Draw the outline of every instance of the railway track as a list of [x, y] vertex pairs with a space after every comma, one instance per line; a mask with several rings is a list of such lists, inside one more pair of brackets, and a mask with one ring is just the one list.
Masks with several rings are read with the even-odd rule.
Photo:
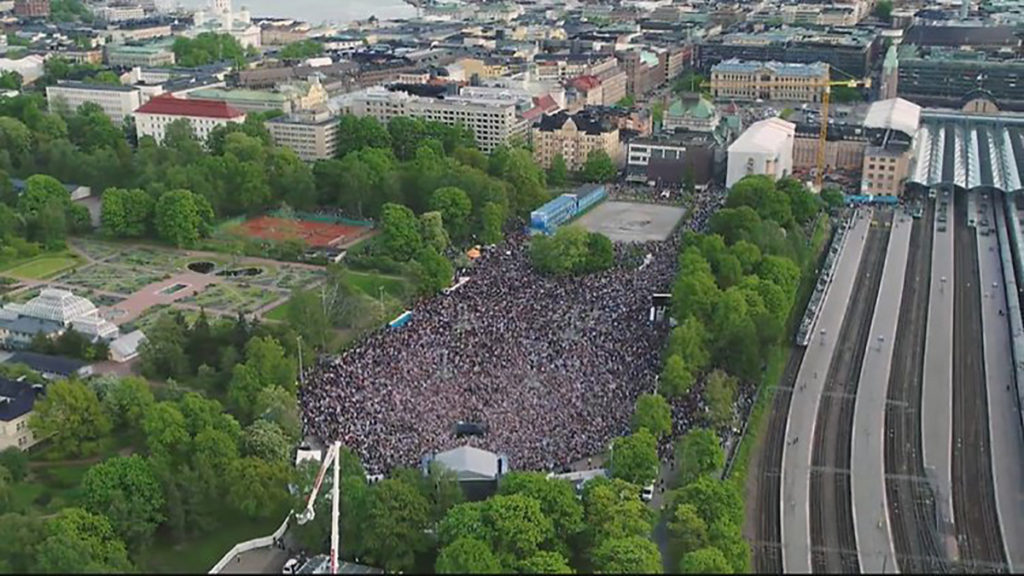
[[1005, 571], [1005, 559], [995, 502], [988, 423], [988, 412], [981, 318], [981, 293], [976, 234], [966, 225], [967, 204], [965, 195], [955, 195], [956, 209], [954, 228], [954, 255], [955, 277], [954, 308], [953, 409], [953, 503], [956, 534], [960, 552], [960, 568], [972, 572]]
[[933, 489], [926, 478], [922, 452], [921, 411], [925, 336], [927, 328], [935, 208], [934, 201], [929, 201], [922, 218], [914, 222], [910, 240], [910, 249], [891, 370], [887, 389], [885, 452], [886, 492], [890, 522], [896, 558], [902, 573], [946, 573], [950, 568], [940, 545]]
[[757, 542], [754, 546], [755, 568], [758, 573], [783, 573], [781, 542], [781, 510], [780, 506], [781, 488], [781, 469], [786, 426], [793, 389], [805, 352], [805, 347], [792, 347], [782, 377], [775, 391], [770, 422], [762, 450], [758, 478], [756, 514], [758, 519], [757, 529]]
[[839, 339], [826, 379], [815, 426], [810, 492], [811, 561], [813, 572], [851, 573], [860, 571], [853, 518], [850, 477], [851, 435], [860, 370], [868, 341], [891, 229], [892, 213], [887, 211], [874, 214], [847, 312], [838, 334], [830, 336]]

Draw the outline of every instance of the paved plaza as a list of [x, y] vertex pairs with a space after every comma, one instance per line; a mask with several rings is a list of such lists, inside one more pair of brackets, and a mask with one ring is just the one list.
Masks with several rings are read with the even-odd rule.
[[578, 223], [589, 231], [604, 234], [614, 242], [641, 242], [666, 240], [686, 212], [683, 208], [661, 205], [613, 201], [608, 201], [601, 204], [579, 219]]

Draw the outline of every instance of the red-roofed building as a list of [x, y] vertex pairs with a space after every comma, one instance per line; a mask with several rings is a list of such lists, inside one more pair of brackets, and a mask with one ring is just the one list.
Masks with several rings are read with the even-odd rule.
[[571, 110], [577, 110], [586, 106], [600, 106], [604, 104], [604, 97], [602, 83], [598, 77], [591, 75], [582, 75], [568, 81], [566, 94], [567, 102], [567, 107]]
[[168, 94], [150, 99], [147, 103], [138, 108], [134, 113], [138, 137], [151, 136], [159, 143], [163, 140], [166, 128], [171, 122], [182, 119], [188, 120], [197, 138], [204, 142], [214, 128], [232, 123], [243, 123], [247, 115], [222, 101], [178, 98]]

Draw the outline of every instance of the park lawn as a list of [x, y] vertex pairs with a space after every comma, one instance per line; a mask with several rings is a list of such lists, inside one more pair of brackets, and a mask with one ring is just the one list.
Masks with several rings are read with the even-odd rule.
[[286, 322], [289, 310], [290, 300], [289, 300], [276, 307], [263, 315], [264, 319], [266, 319], [281, 322]]
[[44, 254], [29, 259], [16, 261], [5, 266], [0, 272], [7, 275], [27, 279], [44, 280], [81, 263], [79, 257], [67, 251], [54, 253]]
[[383, 288], [386, 295], [400, 300], [404, 299], [408, 286], [408, 281], [401, 277], [369, 272], [358, 272], [351, 270], [346, 270], [341, 273], [350, 286], [358, 289], [367, 295], [375, 299], [379, 298], [379, 289]]
[[220, 525], [209, 533], [176, 545], [169, 542], [158, 534], [150, 547], [138, 555], [137, 563], [143, 572], [160, 573], [205, 574], [237, 543], [273, 533], [280, 525], [282, 518], [274, 518], [253, 520], [235, 511], [225, 509], [215, 516], [220, 520]]

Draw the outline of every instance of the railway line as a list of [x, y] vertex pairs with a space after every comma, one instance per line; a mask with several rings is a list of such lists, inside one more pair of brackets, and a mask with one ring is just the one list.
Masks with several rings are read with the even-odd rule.
[[856, 395], [861, 366], [865, 354], [887, 250], [892, 214], [888, 211], [875, 211], [846, 314], [836, 338], [838, 344], [830, 365], [816, 418], [810, 479], [810, 510], [811, 564], [814, 572], [846, 573], [860, 572], [853, 518], [850, 479], [851, 439]]
[[925, 338], [927, 326], [935, 212], [934, 202], [929, 201], [922, 217], [914, 222], [910, 240], [910, 249], [892, 365], [888, 384], [885, 417], [886, 434], [884, 443], [887, 503], [896, 558], [901, 571], [907, 573], [946, 573], [950, 568], [940, 545], [934, 495], [924, 467], [921, 433], [921, 408]]
[[988, 409], [983, 349], [981, 288], [975, 231], [967, 226], [968, 209], [966, 195], [960, 194], [955, 196], [957, 217], [953, 221], [955, 281], [954, 297], [953, 420], [953, 503], [956, 534], [960, 552], [960, 568], [972, 572], [1004, 572], [1006, 562], [995, 502], [988, 421]]
[[756, 511], [758, 520], [757, 531], [757, 543], [754, 551], [755, 569], [757, 573], [783, 573], [781, 542], [781, 520], [780, 516], [781, 486], [781, 471], [786, 424], [793, 390], [805, 352], [805, 347], [792, 347], [781, 379], [775, 390], [771, 418], [762, 449], [761, 462], [758, 478], [758, 493]]

